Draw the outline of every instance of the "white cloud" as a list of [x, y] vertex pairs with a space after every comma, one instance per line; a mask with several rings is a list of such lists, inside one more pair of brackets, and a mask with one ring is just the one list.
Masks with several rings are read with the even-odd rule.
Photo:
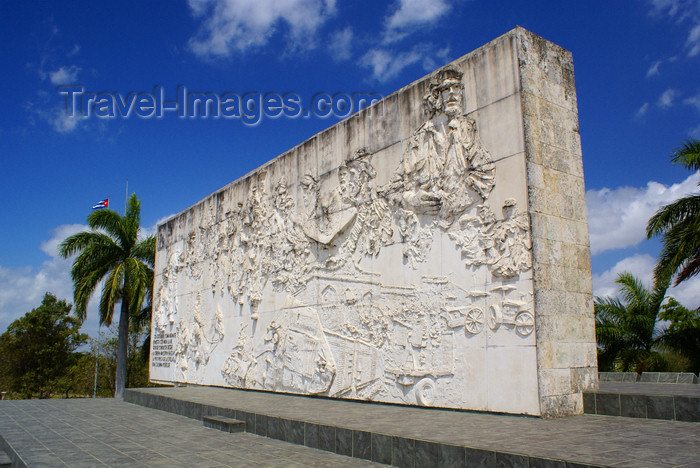
[[696, 127], [692, 128], [689, 132], [689, 136], [693, 138], [700, 139], [700, 125], [699, 125]]
[[399, 0], [395, 5], [395, 10], [386, 20], [385, 42], [394, 42], [403, 38], [411, 31], [417, 28], [434, 24], [441, 18], [448, 13], [451, 7], [447, 0]]
[[661, 94], [657, 103], [658, 106], [665, 109], [669, 108], [674, 104], [674, 99], [678, 96], [678, 92], [671, 88], [669, 88]]
[[635, 119], [639, 120], [643, 118], [647, 113], [649, 108], [649, 103], [645, 102], [637, 111], [635, 114]]
[[[38, 268], [9, 268], [0, 266], [0, 334], [4, 331], [10, 323], [40, 305], [45, 292], [50, 292], [60, 299], [65, 299], [72, 304], [73, 292], [72, 281], [70, 275], [70, 269], [73, 259], [64, 259], [58, 256], [57, 249], [59, 243], [68, 236], [88, 228], [83, 225], [74, 224], [58, 226], [54, 231], [51, 238], [41, 243], [40, 248], [49, 258], [43, 262]], [[97, 312], [98, 300], [92, 300], [88, 309], [88, 317], [81, 331], [93, 334], [98, 327], [99, 319]]]
[[70, 133], [76, 130], [78, 124], [83, 118], [76, 115], [71, 116], [66, 112], [64, 108], [60, 107], [60, 108], [51, 113], [47, 113], [45, 116], [46, 120], [50, 123], [54, 130], [60, 133]]
[[648, 70], [646, 76], [647, 78], [651, 78], [653, 76], [660, 75], [659, 68], [662, 62], [663, 61], [655, 61]]
[[630, 272], [639, 279], [646, 285], [652, 284], [653, 276], [653, 271], [657, 261], [652, 256], [645, 254], [638, 254], [633, 256], [625, 258], [617, 263], [611, 268], [600, 274], [593, 274], [593, 294], [602, 297], [606, 296], [617, 297], [619, 286], [615, 282], [619, 274], [623, 272]]
[[61, 242], [68, 237], [79, 232], [85, 231], [89, 229], [88, 226], [79, 224], [70, 224], [66, 225], [61, 225], [54, 229], [52, 238], [48, 240], [41, 242], [40, 248], [47, 256], [54, 258], [58, 258], [58, 247]]
[[405, 68], [416, 63], [420, 63], [425, 71], [430, 71], [440, 65], [439, 61], [444, 62], [449, 52], [449, 48], [436, 50], [431, 44], [418, 44], [408, 51], [398, 52], [384, 48], [374, 48], [369, 50], [360, 60], [360, 65], [364, 67], [372, 70], [372, 78], [378, 81], [383, 82], [395, 77]]
[[77, 78], [80, 68], [73, 65], [69, 67], [61, 67], [55, 71], [49, 73], [49, 77], [52, 84], [56, 85], [60, 85], [77, 84]]
[[44, 102], [41, 102], [37, 104], [27, 104], [25, 107], [30, 114], [47, 123], [58, 133], [67, 134], [77, 130], [79, 122], [87, 120], [87, 118], [76, 115], [70, 116], [65, 110], [64, 106], [57, 106], [48, 109], [44, 109], [43, 106], [49, 105]]
[[156, 221], [153, 225], [145, 227], [141, 227], [139, 234], [139, 238], [143, 238], [147, 237], [151, 235], [155, 235], [157, 232], [158, 225], [162, 224], [165, 221], [170, 219], [176, 215], [174, 213], [169, 215], [162, 217]]
[[[70, 224], [57, 226], [53, 231], [51, 238], [41, 242], [39, 248], [49, 257], [37, 268], [26, 267], [22, 268], [8, 268], [0, 265], [0, 333], [3, 333], [10, 323], [41, 304], [41, 300], [46, 292], [50, 292], [60, 299], [66, 299], [69, 303], [73, 303], [73, 286], [70, 274], [71, 266], [74, 258], [64, 259], [58, 255], [58, 245], [69, 236], [82, 231], [89, 230], [88, 226], [79, 224]], [[99, 316], [98, 309], [101, 286], [100, 284], [88, 305], [87, 318], [82, 328], [83, 332], [95, 336], [99, 326]], [[155, 233], [159, 224], [173, 215], [159, 219], [153, 226], [144, 227], [141, 233], [142, 237]]]
[[700, 23], [697, 24], [690, 30], [686, 44], [686, 46], [688, 49], [688, 56], [693, 57], [700, 54]]
[[660, 15], [667, 14], [672, 17], [676, 15], [681, 8], [682, 4], [682, 0], [649, 0], [652, 8], [651, 13], [653, 15]]
[[[692, 106], [700, 113], [700, 92], [694, 96], [692, 96], [683, 100], [683, 103]], [[700, 125], [697, 126], [689, 130], [689, 136], [693, 138], [700, 139]]]
[[652, 181], [648, 183], [646, 187], [621, 187], [614, 189], [589, 190], [586, 194], [591, 250], [593, 255], [609, 250], [624, 248], [634, 246], [646, 239], [646, 226], [649, 219], [660, 207], [689, 194], [697, 192], [697, 186], [700, 181], [700, 172], [691, 175], [682, 182], [668, 186]]
[[697, 94], [697, 95], [684, 99], [684, 104], [686, 104], [690, 105], [694, 107], [700, 112], [700, 93]]
[[66, 54], [68, 58], [76, 55], [80, 52], [80, 47], [78, 44], [74, 44], [72, 49]]
[[[618, 297], [619, 286], [615, 282], [620, 272], [630, 272], [644, 283], [647, 287], [651, 287], [653, 280], [653, 271], [656, 265], [656, 259], [649, 255], [645, 254], [639, 254], [625, 258], [617, 263], [611, 268], [600, 274], [593, 274], [593, 293], [597, 296], [605, 296]], [[700, 275], [667, 290], [667, 296], [671, 296], [678, 300], [684, 306], [690, 308], [695, 308], [700, 307]]]
[[348, 60], [352, 55], [352, 43], [354, 34], [351, 27], [347, 27], [330, 34], [328, 48], [334, 61], [341, 61]]
[[249, 49], [265, 45], [276, 32], [280, 24], [288, 28], [288, 40], [293, 47], [305, 46], [311, 47], [318, 28], [336, 12], [335, 0], [189, 0], [189, 5], [195, 17], [201, 20], [199, 31], [189, 42], [190, 49], [198, 56], [205, 58], [226, 57], [236, 52], [245, 52]]
[[700, 52], [700, 0], [650, 0], [651, 7], [650, 14], [657, 17], [663, 16], [667, 16], [679, 24], [683, 24], [690, 23], [690, 27], [685, 45], [689, 57], [697, 56]]

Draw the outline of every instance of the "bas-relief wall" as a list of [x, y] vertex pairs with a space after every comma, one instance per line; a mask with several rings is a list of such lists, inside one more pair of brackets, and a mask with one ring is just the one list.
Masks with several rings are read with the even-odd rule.
[[159, 227], [153, 321], [151, 379], [431, 406], [540, 415], [531, 234], [518, 65], [518, 37], [513, 31], [311, 139], [244, 178], [228, 186]]

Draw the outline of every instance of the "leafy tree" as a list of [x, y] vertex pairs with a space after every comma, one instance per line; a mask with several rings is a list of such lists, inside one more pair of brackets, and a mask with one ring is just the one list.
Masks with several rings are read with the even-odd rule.
[[[90, 339], [90, 344], [92, 363], [90, 393], [92, 394], [94, 382], [95, 358], [98, 362], [97, 385], [97, 396], [114, 396], [114, 379], [117, 360], [118, 338], [112, 327], [103, 332], [99, 332], [98, 337]], [[131, 333], [129, 341], [129, 350], [127, 364], [127, 382], [129, 386], [145, 387], [154, 385], [148, 382], [148, 363], [141, 360], [138, 350], [140, 341], [144, 333]]]
[[679, 354], [688, 360], [688, 370], [694, 373], [700, 372], [700, 310], [690, 310], [682, 306], [675, 299], [670, 298], [667, 304], [662, 307], [663, 311], [659, 315], [661, 319], [670, 322], [668, 327], [660, 338], [660, 344], [666, 348], [671, 350]]
[[40, 306], [27, 313], [21, 318], [14, 321], [0, 337], [0, 370], [10, 390], [18, 393], [28, 399], [36, 395], [40, 398], [48, 398], [76, 360], [75, 350], [87, 340], [87, 335], [78, 332], [82, 322], [70, 315], [71, 305], [64, 300], [59, 300], [52, 294], [46, 293]]
[[657, 283], [653, 289], [649, 289], [630, 273], [624, 272], [619, 275], [616, 283], [620, 285], [622, 300], [609, 297], [604, 298], [596, 297], [594, 302], [596, 329], [596, 336], [599, 348], [599, 368], [603, 370], [628, 371], [633, 370], [639, 373], [657, 369], [663, 366], [664, 358], [655, 348], [662, 331], [657, 327], [657, 320], [661, 311], [668, 283]]
[[99, 307], [100, 323], [109, 326], [112, 322], [116, 303], [121, 302], [118, 330], [117, 358], [115, 382], [115, 397], [122, 397], [126, 382], [130, 311], [139, 311], [144, 300], [149, 300], [152, 293], [153, 277], [153, 268], [155, 256], [155, 238], [151, 236], [139, 241], [140, 219], [140, 203], [134, 194], [129, 199], [125, 214], [121, 216], [117, 212], [107, 209], [93, 211], [88, 217], [87, 222], [92, 231], [80, 232], [65, 239], [59, 247], [59, 254], [65, 258], [78, 254], [72, 265], [71, 273], [74, 285], [74, 298], [78, 319], [84, 320], [88, 303], [100, 281], [104, 280]]
[[95, 357], [89, 353], [85, 352], [77, 352], [73, 354], [72, 365], [67, 369], [65, 374], [56, 382], [54, 391], [62, 393], [64, 398], [68, 398], [72, 395], [80, 397], [89, 397], [93, 396], [95, 367]]
[[[700, 192], [680, 199], [661, 208], [649, 221], [647, 227], [647, 238], [661, 236], [663, 244], [655, 274], [661, 282], [676, 275], [675, 285], [700, 273]], [[692, 171], [700, 170], [700, 141], [690, 139], [672, 153], [672, 163], [681, 165]]]

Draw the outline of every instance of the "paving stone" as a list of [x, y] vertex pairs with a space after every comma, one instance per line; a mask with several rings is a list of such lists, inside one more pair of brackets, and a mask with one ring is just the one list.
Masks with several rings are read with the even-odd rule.
[[268, 435], [269, 418], [265, 415], [257, 414], [255, 416], [255, 434], [267, 437]]
[[620, 400], [620, 415], [624, 417], [643, 418], [647, 417], [646, 411], [647, 397], [644, 395], [634, 395], [622, 394], [619, 396]]
[[[152, 466], [167, 467], [190, 466], [206, 467], [227, 466], [262, 466], [279, 467], [302, 466], [354, 466], [355, 460], [343, 456], [246, 433], [226, 433], [205, 428], [201, 421], [112, 399], [22, 401], [4, 400], [0, 404], [0, 444], [4, 439], [19, 453], [29, 466]], [[181, 409], [189, 406], [169, 404], [171, 408]], [[380, 466], [368, 461], [363, 461], [364, 466]], [[248, 454], [244, 458], [237, 454]], [[198, 412], [189, 410], [192, 415]]]
[[595, 392], [583, 392], [583, 402], [584, 412], [588, 414], [596, 414], [595, 401]]
[[657, 372], [643, 372], [639, 378], [639, 382], [648, 383], [658, 383], [659, 379], [659, 373]]
[[348, 429], [342, 428], [335, 428], [335, 453], [343, 455], [352, 456], [352, 431]]
[[[463, 447], [444, 444], [439, 444], [438, 453], [439, 451], [438, 460], [438, 467], [442, 467], [446, 468], [451, 467], [464, 467], [466, 463], [466, 457], [465, 448]], [[480, 466], [478, 465], [469, 465], [472, 466]], [[495, 464], [495, 457], [494, 462]]]
[[[481, 453], [495, 462], [495, 452], [529, 455], [530, 466], [562, 466], [543, 463], [564, 460], [581, 465], [610, 465], [628, 460], [622, 454], [635, 453], [630, 459], [643, 465], [659, 460], [658, 466], [663, 466], [663, 460], [685, 461], [698, 459], [697, 441], [700, 437], [700, 424], [695, 423], [587, 415], [548, 420], [536, 418], [414, 408], [320, 399], [286, 398], [282, 395], [194, 387], [174, 389], [148, 389], [147, 392], [184, 395], [221, 411], [233, 402], [248, 413], [267, 417], [268, 421], [284, 419], [304, 422], [304, 442], [313, 439], [313, 426], [318, 426], [318, 441], [330, 451], [324, 452], [248, 433], [230, 434], [203, 428], [202, 422], [167, 413], [113, 400], [60, 400], [23, 402], [3, 401], [0, 405], [0, 436], [12, 434], [31, 448], [41, 443], [16, 422], [29, 420], [34, 434], [41, 434], [60, 447], [85, 449], [80, 442], [82, 430], [85, 440], [113, 441], [123, 454], [136, 460], [135, 465], [144, 466], [151, 461], [162, 466], [186, 466], [167, 455], [185, 456], [189, 451], [201, 457], [203, 466], [229, 465], [215, 454], [249, 460], [232, 466], [254, 466], [261, 461], [279, 466], [372, 466], [372, 461], [346, 458], [329, 452], [338, 451], [337, 442], [349, 441], [351, 451], [353, 432], [366, 432], [373, 444], [372, 434], [390, 435], [394, 440], [402, 440], [408, 450], [395, 449], [392, 440], [392, 465], [401, 466], [480, 466], [468, 463], [467, 459]], [[126, 442], [154, 457], [146, 461], [123, 448]], [[68, 428], [71, 441], [54, 431], [53, 427]], [[500, 457], [499, 462], [516, 466], [517, 458]], [[310, 450], [314, 453], [308, 461], [300, 451]], [[668, 387], [690, 387], [677, 384], [653, 384]], [[47, 453], [40, 450], [34, 452], [38, 458]], [[335, 458], [314, 458], [318, 453]], [[621, 453], [613, 458], [611, 447]], [[170, 465], [158, 457], [170, 458]], [[402, 462], [401, 454], [411, 455]]]
[[481, 450], [477, 449], [467, 448], [465, 454], [466, 465], [469, 467], [473, 466], [494, 467], [498, 465], [496, 463], [497, 459], [497, 454], [492, 451]]
[[657, 419], [674, 420], [674, 396], [663, 396], [651, 395], [646, 398], [647, 402], [647, 418], [652, 419]]
[[416, 440], [415, 445], [415, 466], [418, 467], [437, 466], [439, 458], [439, 444], [420, 440]]
[[696, 379], [696, 378], [695, 374], [691, 373], [682, 373], [680, 374], [679, 374], [677, 383], [680, 384], [694, 384]]
[[696, 397], [692, 397], [674, 396], [675, 415], [675, 419], [679, 421], [696, 422], [700, 422], [700, 398]]
[[415, 459], [416, 455], [415, 448], [415, 440], [399, 437], [393, 437], [392, 452], [392, 458], [391, 465], [402, 468], [411, 468], [415, 466]]
[[335, 427], [330, 426], [320, 425], [319, 428], [319, 449], [327, 451], [336, 452], [335, 441], [335, 431], [336, 431]]
[[372, 433], [371, 436], [371, 460], [379, 463], [388, 464], [392, 464], [392, 452], [393, 438], [387, 435]]
[[620, 416], [620, 405], [619, 394], [613, 393], [596, 393], [596, 413], [601, 415]]
[[663, 373], [659, 373], [658, 380], [659, 383], [679, 383], [677, 382], [679, 375], [678, 373], [674, 373], [662, 372]]
[[319, 425], [310, 423], [304, 423], [304, 445], [308, 447], [316, 448], [320, 448]]
[[352, 456], [356, 458], [366, 459], [367, 460], [371, 459], [371, 433], [363, 431], [352, 431]]

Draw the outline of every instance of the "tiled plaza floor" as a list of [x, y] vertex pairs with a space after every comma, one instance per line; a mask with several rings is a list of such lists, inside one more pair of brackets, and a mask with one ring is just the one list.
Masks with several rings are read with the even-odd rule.
[[[259, 415], [301, 421], [319, 426], [321, 430], [327, 427], [343, 428], [358, 433], [382, 434], [403, 440], [410, 439], [467, 448], [467, 459], [471, 449], [515, 455], [510, 459], [521, 460], [515, 466], [534, 466], [559, 466], [563, 464], [546, 461], [533, 463], [536, 458], [573, 462], [584, 465], [643, 467], [700, 466], [700, 423], [626, 418], [596, 415], [584, 415], [548, 420], [537, 418], [409, 407], [209, 387], [190, 387], [137, 389], [137, 392], [166, 397], [158, 399], [167, 411], [175, 408], [174, 400], [180, 400], [199, 407], [202, 411], [217, 408], [229, 408], [242, 411], [246, 416]], [[247, 429], [251, 432], [255, 431], [254, 426]]]
[[0, 401], [0, 435], [21, 457], [26, 465], [32, 467], [60, 467], [127, 466], [172, 467], [185, 466], [208, 467], [290, 467], [313, 466], [321, 467], [380, 466], [372, 463], [247, 433], [227, 433], [203, 427], [202, 422], [165, 412], [143, 407], [113, 399], [72, 399], [68, 400], [18, 400]]

